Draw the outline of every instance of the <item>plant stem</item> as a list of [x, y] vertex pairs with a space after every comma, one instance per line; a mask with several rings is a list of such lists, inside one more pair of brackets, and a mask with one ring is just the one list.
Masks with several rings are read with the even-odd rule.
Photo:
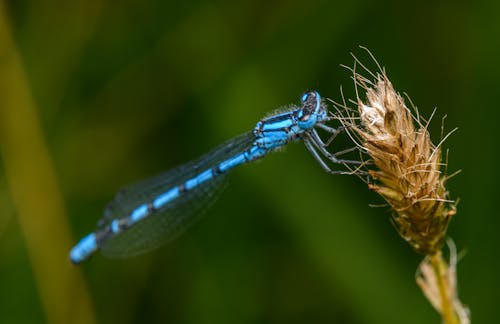
[[436, 277], [440, 295], [441, 305], [441, 315], [443, 324], [460, 324], [460, 321], [457, 316], [454, 310], [453, 303], [453, 298], [452, 294], [453, 290], [453, 287], [449, 287], [451, 283], [447, 274], [448, 272], [448, 266], [444, 260], [443, 261], [441, 250], [430, 256], [431, 263], [433, 267]]

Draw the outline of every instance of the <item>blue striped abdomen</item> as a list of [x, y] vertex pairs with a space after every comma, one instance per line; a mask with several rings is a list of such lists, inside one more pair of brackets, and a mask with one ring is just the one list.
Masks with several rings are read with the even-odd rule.
[[[105, 210], [100, 228], [96, 231], [99, 247], [105, 255], [113, 257], [122, 257], [140, 254], [155, 248], [175, 238], [199, 218], [202, 213], [216, 198], [222, 190], [225, 171], [220, 169], [220, 161], [239, 154], [247, 150], [252, 144], [255, 139], [252, 133], [246, 133], [224, 144], [195, 161], [191, 162], [165, 173], [120, 190]], [[116, 234], [112, 232], [113, 222], [119, 222], [123, 224]]]

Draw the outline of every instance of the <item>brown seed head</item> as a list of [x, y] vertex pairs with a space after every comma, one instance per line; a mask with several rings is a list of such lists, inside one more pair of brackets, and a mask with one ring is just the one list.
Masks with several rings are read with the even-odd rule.
[[421, 123], [419, 115], [413, 116], [402, 98], [394, 89], [383, 70], [382, 73], [374, 75], [375, 81], [372, 83], [355, 72], [354, 76], [356, 86], [366, 90], [366, 101], [357, 98], [358, 117], [351, 116], [343, 120], [344, 125], [350, 128], [359, 141], [359, 145], [371, 158], [375, 167], [368, 171], [374, 181], [369, 187], [383, 197], [392, 208], [392, 219], [400, 235], [417, 251], [426, 255], [433, 254], [442, 247], [448, 224], [456, 209], [454, 203], [449, 201], [445, 183], [446, 177], [441, 171], [441, 150], [431, 142], [427, 126]]

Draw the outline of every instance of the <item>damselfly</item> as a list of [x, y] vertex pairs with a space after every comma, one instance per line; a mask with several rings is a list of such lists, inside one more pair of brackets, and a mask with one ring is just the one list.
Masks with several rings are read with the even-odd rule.
[[155, 248], [175, 238], [197, 219], [201, 211], [216, 198], [225, 174], [236, 166], [256, 160], [291, 142], [301, 140], [321, 166], [329, 173], [336, 173], [323, 161], [322, 156], [333, 162], [342, 163], [358, 163], [355, 161], [341, 160], [326, 150], [326, 145], [317, 132], [317, 127], [335, 136], [339, 130], [325, 124], [332, 119], [318, 92], [312, 91], [304, 94], [301, 98], [301, 106], [263, 119], [256, 124], [253, 131], [245, 133], [227, 142], [198, 159], [119, 191], [104, 211], [104, 216], [99, 222], [97, 230], [84, 237], [70, 252], [70, 258], [73, 263], [81, 263], [99, 249], [105, 255], [113, 257], [124, 257], [140, 254]]

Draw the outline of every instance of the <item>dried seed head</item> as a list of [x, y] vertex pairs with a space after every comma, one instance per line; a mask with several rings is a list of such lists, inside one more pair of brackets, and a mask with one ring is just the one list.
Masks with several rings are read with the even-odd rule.
[[454, 203], [449, 200], [445, 184], [446, 176], [441, 172], [441, 148], [432, 144], [426, 125], [422, 123], [418, 114], [414, 117], [402, 98], [395, 90], [383, 70], [372, 77], [376, 80], [372, 82], [357, 74], [353, 68], [356, 87], [366, 89], [366, 100], [362, 101], [358, 96], [356, 103], [359, 115], [353, 116], [345, 104], [337, 106], [344, 116], [341, 120], [351, 131], [351, 135], [357, 138], [359, 145], [371, 158], [375, 167], [368, 171], [375, 182], [368, 186], [383, 197], [392, 208], [392, 219], [400, 235], [417, 251], [426, 255], [433, 254], [442, 247], [448, 224], [456, 209]]

